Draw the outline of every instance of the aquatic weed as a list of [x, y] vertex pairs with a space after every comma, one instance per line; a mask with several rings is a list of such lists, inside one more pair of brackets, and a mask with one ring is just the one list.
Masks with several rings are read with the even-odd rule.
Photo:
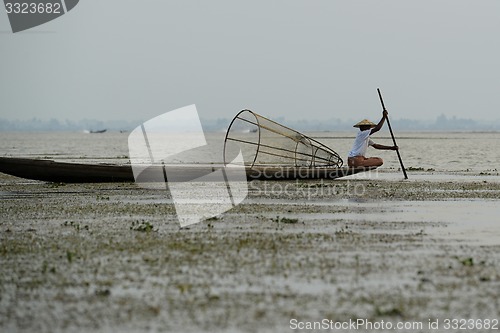
[[272, 221], [278, 223], [291, 224], [295, 224], [299, 222], [300, 221], [296, 218], [290, 218], [277, 216], [274, 220], [273, 218]]
[[468, 257], [468, 258], [459, 259], [459, 260], [463, 266], [469, 266], [467, 267], [474, 266], [474, 262], [472, 257]]
[[130, 230], [142, 232], [147, 232], [156, 231], [158, 230], [154, 230], [154, 226], [150, 223], [144, 220], [140, 222], [136, 221], [132, 222], [132, 224], [130, 228]]
[[69, 263], [72, 263], [73, 259], [75, 255], [75, 253], [68, 250], [66, 252], [66, 256]]

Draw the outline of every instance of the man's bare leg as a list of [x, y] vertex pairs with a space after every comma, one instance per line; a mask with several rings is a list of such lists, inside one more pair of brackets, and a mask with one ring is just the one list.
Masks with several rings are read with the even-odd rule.
[[362, 156], [356, 156], [358, 157], [354, 157], [348, 158], [348, 166], [351, 167], [367, 167], [378, 166], [376, 167], [383, 165], [383, 161], [382, 158], [376, 157], [374, 157], [366, 158]]

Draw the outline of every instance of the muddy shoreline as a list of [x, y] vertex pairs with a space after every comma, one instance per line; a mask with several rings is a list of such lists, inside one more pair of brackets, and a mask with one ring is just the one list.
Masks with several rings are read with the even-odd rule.
[[[138, 188], [135, 184], [55, 184], [24, 180], [0, 174], [0, 332], [107, 332], [111, 331], [130, 332], [291, 332], [290, 320], [319, 321], [325, 318], [336, 321], [361, 318], [390, 321], [426, 321], [436, 318], [498, 318], [500, 306], [496, 290], [500, 290], [500, 243], [483, 244], [480, 239], [465, 239], [446, 232], [453, 229], [454, 220], [420, 217], [419, 213], [428, 209], [426, 202], [443, 203], [444, 217], [449, 203], [478, 203], [473, 209], [497, 205], [500, 192], [500, 180], [497, 175], [475, 175], [458, 181], [443, 177], [430, 181], [419, 179], [404, 183], [398, 180], [399, 175], [389, 172], [380, 179], [357, 179], [268, 183], [258, 182], [251, 183], [249, 197], [240, 205], [216, 218], [184, 228], [179, 228], [170, 198], [163, 192]], [[473, 215], [465, 217], [463, 223], [475, 224]]]

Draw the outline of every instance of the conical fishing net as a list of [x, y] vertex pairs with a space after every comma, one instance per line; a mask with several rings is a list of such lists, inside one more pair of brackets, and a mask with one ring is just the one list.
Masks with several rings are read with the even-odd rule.
[[240, 150], [242, 154], [245, 166], [251, 167], [258, 166], [315, 167], [341, 167], [343, 163], [342, 159], [336, 152], [319, 142], [301, 133], [262, 116], [249, 110], [243, 110], [236, 115], [228, 128], [224, 145], [224, 164], [231, 163]]

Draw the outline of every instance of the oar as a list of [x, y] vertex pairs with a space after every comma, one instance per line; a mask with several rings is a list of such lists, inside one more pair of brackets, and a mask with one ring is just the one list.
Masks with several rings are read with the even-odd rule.
[[[408, 177], [400, 155], [399, 149], [395, 151], [397, 152], [397, 154], [405, 179], [408, 179]], [[396, 142], [392, 129], [388, 116], [386, 119], [390, 132], [393, 142], [394, 146], [397, 146]], [[384, 111], [387, 111], [379, 88], [377, 88], [378, 94]]]

